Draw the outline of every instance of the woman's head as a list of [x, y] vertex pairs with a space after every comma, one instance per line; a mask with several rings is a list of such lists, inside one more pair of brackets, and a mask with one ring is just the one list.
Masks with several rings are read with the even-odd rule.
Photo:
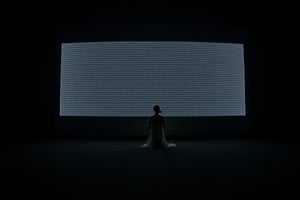
[[159, 105], [155, 105], [153, 108], [153, 111], [156, 113], [161, 113], [160, 106]]

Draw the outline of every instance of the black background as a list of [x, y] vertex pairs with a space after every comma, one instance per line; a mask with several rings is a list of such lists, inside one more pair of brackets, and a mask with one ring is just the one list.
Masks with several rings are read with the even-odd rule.
[[83, 5], [74, 3], [63, 5], [26, 5], [23, 10], [21, 27], [23, 31], [24, 41], [23, 52], [24, 60], [23, 77], [24, 113], [22, 121], [22, 130], [13, 134], [19, 138], [28, 138], [47, 137], [59, 135], [55, 128], [57, 118], [58, 100], [57, 92], [59, 56], [58, 46], [60, 38], [60, 32], [68, 26], [88, 26], [118, 24], [123, 26], [137, 24], [144, 26], [148, 24], [160, 24], [165, 27], [178, 24], [185, 25], [191, 24], [203, 27], [220, 27], [247, 30], [247, 39], [248, 47], [247, 62], [249, 81], [247, 95], [248, 95], [251, 126], [246, 131], [250, 136], [260, 137], [292, 139], [295, 135], [292, 130], [292, 122], [290, 114], [288, 69], [282, 60], [282, 35], [286, 30], [285, 8], [280, 5], [213, 5], [203, 4], [194, 6], [178, 5], [167, 3], [159, 5], [154, 5], [147, 3], [136, 5], [124, 3], [115, 6], [98, 3], [97, 5]]
[[[33, 199], [89, 199], [88, 196], [102, 197], [106, 191], [110, 197], [120, 191], [132, 191], [129, 196], [139, 191], [145, 191], [145, 194], [138, 194], [140, 199], [153, 194], [150, 189], [166, 190], [166, 195], [178, 197], [177, 192], [187, 192], [183, 197], [192, 196], [191, 191], [197, 192], [199, 198], [216, 196], [216, 199], [230, 199], [239, 192], [240, 199], [292, 199], [284, 196], [297, 194], [299, 176], [298, 141], [294, 142], [297, 137], [295, 118], [291, 113], [296, 113], [290, 97], [290, 91], [296, 94], [297, 90], [291, 89], [288, 59], [284, 59], [283, 54], [288, 52], [291, 59], [293, 48], [282, 48], [291, 38], [291, 31], [297, 27], [291, 18], [292, 10], [288, 10], [281, 2], [277, 4], [247, 3], [230, 5], [226, 2], [221, 5], [215, 1], [212, 5], [199, 0], [198, 5], [187, 5], [177, 4], [173, 1], [158, 4], [148, 1], [138, 5], [125, 2], [112, 6], [99, 1], [96, 5], [85, 5], [73, 2], [69, 4], [50, 4], [43, 1], [37, 3], [24, 2], [23, 5], [16, 2], [11, 11], [6, 13], [3, 20], [9, 23], [9, 28], [4, 27], [3, 32], [11, 30], [13, 40], [8, 40], [8, 37], [1, 38], [12, 47], [13, 62], [22, 62], [17, 69], [13, 66], [11, 74], [3, 73], [4, 87], [14, 94], [6, 98], [13, 104], [2, 104], [3, 108], [8, 110], [10, 114], [4, 117], [12, 120], [11, 124], [4, 124], [1, 136], [8, 136], [14, 139], [30, 140], [11, 145], [1, 145], [1, 188], [9, 197], [14, 196]], [[127, 140], [118, 137], [111, 141], [100, 140], [60, 141], [47, 139], [62, 135], [54, 129], [57, 111], [58, 55], [59, 32], [68, 26], [115, 24], [197, 24], [203, 27], [211, 26], [246, 29], [248, 46], [247, 62], [249, 79], [248, 86], [249, 105], [251, 126], [245, 136], [280, 140], [270, 143], [270, 140], [186, 140], [174, 140], [178, 147], [165, 151], [139, 151], [141, 141]], [[23, 78], [21, 84], [15, 84], [14, 91], [7, 87], [16, 82], [14, 78], [16, 71], [21, 71]], [[23, 113], [20, 117], [18, 108], [12, 111], [22, 100]], [[19, 90], [24, 91], [21, 98]], [[121, 119], [117, 125], [123, 124]], [[155, 176], [163, 176], [161, 180]], [[35, 141], [42, 138], [47, 140]], [[74, 135], [66, 137], [72, 139]], [[6, 125], [9, 129], [3, 130]], [[17, 55], [21, 54], [21, 60]]]

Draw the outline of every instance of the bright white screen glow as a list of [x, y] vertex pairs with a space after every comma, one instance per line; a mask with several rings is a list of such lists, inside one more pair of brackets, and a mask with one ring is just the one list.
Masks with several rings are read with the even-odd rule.
[[176, 117], [191, 116], [246, 116], [245, 103], [244, 56], [243, 44], [230, 43], [193, 42], [171, 41], [122, 41], [120, 42], [100, 42], [62, 43], [61, 64], [60, 97], [60, 116], [85, 116], [120, 117], [147, 117], [153, 114], [152, 108], [155, 104], [160, 105], [164, 116]]

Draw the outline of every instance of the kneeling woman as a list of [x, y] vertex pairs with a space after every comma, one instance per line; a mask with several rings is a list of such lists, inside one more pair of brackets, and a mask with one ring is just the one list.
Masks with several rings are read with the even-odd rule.
[[147, 148], [163, 148], [174, 147], [177, 145], [172, 143], [167, 143], [165, 136], [165, 128], [166, 130], [165, 119], [158, 113], [161, 113], [160, 107], [159, 105], [155, 105], [152, 110], [156, 113], [150, 118], [149, 123], [149, 125], [150, 133], [148, 137], [147, 142], [140, 147]]

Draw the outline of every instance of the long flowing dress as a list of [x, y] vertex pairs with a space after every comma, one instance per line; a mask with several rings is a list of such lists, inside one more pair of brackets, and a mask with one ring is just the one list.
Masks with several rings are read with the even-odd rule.
[[147, 141], [142, 147], [147, 148], [160, 148], [175, 147], [176, 145], [172, 143], [168, 143], [165, 136], [165, 119], [160, 115], [156, 114], [152, 116], [149, 121], [149, 128], [150, 130], [149, 135]]

